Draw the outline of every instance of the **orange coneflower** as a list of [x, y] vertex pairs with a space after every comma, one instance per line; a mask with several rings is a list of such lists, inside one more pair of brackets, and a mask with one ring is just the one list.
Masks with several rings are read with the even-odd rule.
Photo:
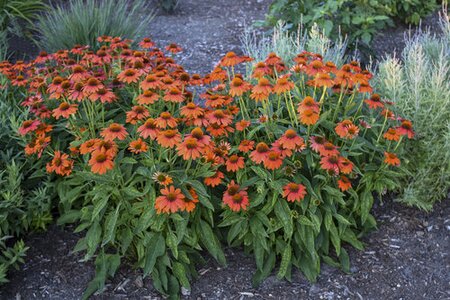
[[352, 172], [353, 168], [353, 163], [348, 159], [344, 157], [340, 157], [339, 159], [339, 163], [338, 163], [341, 173], [345, 174], [349, 174]]
[[158, 132], [157, 137], [157, 142], [163, 147], [168, 148], [172, 148], [176, 146], [177, 144], [181, 142], [181, 137], [177, 130], [174, 130], [171, 129], [167, 130]]
[[187, 197], [184, 198], [185, 204], [184, 210], [188, 211], [186, 212], [191, 212], [195, 209], [196, 205], [199, 201], [199, 197], [196, 191], [191, 187], [188, 190], [189, 193], [192, 199], [191, 199]]
[[396, 129], [394, 128], [390, 128], [384, 133], [383, 137], [387, 140], [392, 141], [399, 141], [400, 137], [400, 135]]
[[[271, 150], [274, 150], [280, 153], [280, 158], [284, 159], [283, 158], [292, 156], [293, 152], [291, 149], [288, 149], [283, 146], [279, 141], [280, 140], [277, 140], [271, 144]], [[298, 147], [300, 148], [295, 148], [296, 151], [300, 151], [304, 149], [303, 147]]]
[[201, 152], [202, 146], [196, 139], [192, 137], [188, 137], [181, 143], [177, 146], [178, 155], [183, 157], [184, 160], [188, 160], [190, 159], [194, 160], [200, 157], [201, 157], [202, 153]]
[[313, 85], [317, 87], [331, 87], [334, 85], [334, 81], [333, 81], [328, 73], [324, 73], [320, 72], [315, 75], [315, 77], [312, 82], [313, 82]]
[[261, 143], [258, 143], [255, 150], [251, 152], [250, 157], [252, 160], [253, 161], [258, 164], [262, 162], [266, 159], [270, 149], [269, 148], [267, 144], [263, 142], [259, 142]]
[[91, 157], [89, 161], [89, 165], [91, 166], [91, 171], [94, 173], [100, 174], [100, 175], [105, 173], [109, 170], [113, 169], [114, 165], [113, 159], [111, 155], [106, 152], [96, 150], [96, 151], [92, 152]]
[[82, 89], [85, 94], [86, 95], [97, 92], [99, 89], [104, 88], [103, 84], [96, 78], [94, 77], [89, 78], [86, 83], [83, 87], [83, 89]]
[[181, 107], [180, 112], [181, 115], [188, 118], [193, 118], [193, 119], [197, 118], [203, 114], [204, 113], [204, 109], [198, 106], [194, 103], [193, 102], [189, 102], [186, 106]]
[[307, 193], [304, 185], [292, 182], [287, 184], [283, 187], [283, 197], [287, 199], [290, 202], [300, 201], [303, 200]]
[[61, 118], [59, 117], [67, 118], [71, 115], [75, 114], [77, 111], [77, 104], [70, 104], [66, 102], [62, 102], [59, 106], [59, 107], [53, 110], [52, 116], [56, 118], [57, 119]]
[[128, 150], [133, 153], [138, 154], [142, 152], [146, 152], [147, 150], [147, 144], [140, 138], [138, 138], [138, 139], [131, 142], [130, 142]]
[[226, 161], [226, 170], [229, 172], [235, 172], [239, 170], [240, 169], [244, 168], [245, 164], [244, 162], [244, 158], [237, 155], [231, 155]]
[[207, 116], [209, 120], [211, 123], [215, 123], [219, 125], [227, 126], [231, 124], [233, 120], [233, 116], [229, 115], [226, 111], [219, 109], [218, 109], [208, 113]]
[[151, 74], [150, 74], [146, 76], [146, 78], [142, 81], [140, 82], [140, 86], [143, 90], [156, 89], [160, 88], [162, 86], [162, 82], [155, 75]]
[[124, 140], [128, 134], [124, 126], [120, 124], [116, 123], [113, 123], [109, 125], [109, 127], [103, 129], [100, 134], [105, 140], [111, 140], [111, 141], [115, 139]]
[[170, 52], [175, 54], [176, 53], [181, 52], [182, 50], [182, 48], [178, 45], [174, 43], [172, 43], [167, 46], [166, 47], [165, 49]]
[[149, 49], [154, 47], [155, 45], [150, 38], [146, 37], [147, 38], [143, 38], [141, 42], [138, 43], [140, 44], [138, 44], [141, 48], [145, 49]]
[[70, 160], [68, 155], [59, 151], [55, 151], [54, 156], [51, 162], [47, 163], [46, 168], [47, 172], [50, 173], [54, 172], [59, 175], [64, 176], [68, 175], [72, 172], [73, 164], [73, 160]]
[[117, 97], [116, 96], [112, 91], [103, 87], [104, 88], [101, 88], [89, 95], [89, 99], [92, 101], [96, 101], [99, 100], [103, 103], [111, 103], [115, 101]]
[[266, 157], [263, 161], [264, 167], [270, 170], [274, 170], [280, 168], [283, 163], [283, 158], [282, 160], [280, 152], [275, 150], [270, 150], [272, 151], [269, 151]]
[[163, 213], [174, 213], [179, 210], [183, 210], [185, 206], [185, 202], [184, 200], [185, 196], [181, 193], [181, 189], [175, 188], [174, 186], [164, 187], [164, 188], [160, 190], [161, 196], [157, 197], [155, 201], [155, 208], [158, 214]]
[[170, 102], [177, 103], [181, 103], [185, 100], [184, 96], [178, 88], [174, 87], [172, 87], [165, 95], [163, 98], [165, 101]]
[[315, 76], [316, 74], [324, 71], [325, 67], [322, 61], [317, 59], [310, 62], [310, 63], [305, 66], [305, 73], [309, 75], [310, 76]]
[[207, 135], [205, 135], [203, 131], [200, 127], [195, 127], [191, 132], [191, 133], [186, 135], [186, 138], [190, 137], [194, 138], [198, 141], [201, 146], [205, 146], [209, 145], [211, 141], [211, 137]]
[[257, 85], [253, 86], [252, 91], [250, 98], [256, 101], [262, 101], [268, 99], [270, 94], [272, 91], [272, 87], [268, 79], [267, 79], [263, 77], [261, 78], [260, 78]]
[[384, 107], [384, 103], [381, 100], [381, 98], [379, 94], [374, 94], [368, 99], [364, 100], [365, 103], [368, 104], [370, 109], [382, 108]]
[[289, 130], [286, 130], [282, 137], [279, 138], [279, 143], [286, 149], [287, 149], [291, 150], [304, 148], [305, 144], [304, 143], [304, 139], [301, 137], [297, 135], [296, 131], [292, 129], [287, 129]]
[[339, 155], [339, 151], [337, 146], [333, 145], [332, 143], [327, 141], [323, 145], [319, 150], [319, 154], [322, 156], [330, 156]]
[[211, 135], [211, 136], [215, 137], [224, 136], [228, 136], [228, 132], [234, 132], [234, 130], [232, 127], [218, 124], [216, 123], [210, 123], [208, 127], [206, 129]]
[[221, 66], [227, 67], [231, 67], [236, 65], [242, 62], [242, 59], [233, 52], [231, 51], [227, 53], [226, 54], [221, 60], [220, 63]]
[[133, 106], [131, 111], [126, 112], [126, 122], [131, 124], [135, 124], [140, 120], [147, 118], [150, 114], [148, 110], [145, 107], [141, 106]]
[[263, 62], [258, 62], [257, 64], [256, 62], [252, 75], [253, 78], [260, 78], [264, 76], [265, 75], [269, 75], [271, 72], [270, 68]]
[[242, 152], [246, 153], [254, 149], [254, 145], [255, 143], [254, 141], [246, 140], [242, 140], [238, 147], [238, 150]]
[[357, 136], [359, 132], [359, 128], [355, 125], [349, 120], [345, 120], [339, 123], [336, 125], [335, 130], [339, 137], [343, 138], [347, 138], [351, 139]]
[[399, 166], [400, 165], [400, 161], [396, 154], [387, 152], [385, 152], [384, 155], [385, 155], [385, 159], [384, 162], [389, 165], [395, 166]]
[[358, 92], [363, 93], [372, 93], [373, 91], [373, 89], [368, 82], [361, 82], [358, 88]]
[[155, 122], [156, 126], [162, 129], [164, 129], [168, 127], [173, 128], [177, 127], [177, 120], [173, 117], [172, 116], [170, 112], [162, 112], [159, 117], [155, 119]]
[[350, 180], [345, 176], [341, 175], [339, 180], [338, 181], [338, 186], [341, 191], [346, 191], [352, 187]]
[[27, 120], [23, 122], [21, 127], [18, 129], [20, 135], [25, 135], [30, 132], [35, 131], [41, 123], [39, 120]]
[[230, 87], [229, 92], [230, 96], [234, 97], [238, 97], [243, 95], [245, 92], [249, 91], [252, 87], [252, 85], [242, 79], [243, 78], [236, 77], [230, 82]]
[[144, 92], [137, 97], [137, 100], [138, 104], [142, 105], [146, 105], [155, 103], [159, 98], [159, 95], [156, 93], [150, 90], [145, 90]]
[[100, 139], [90, 139], [85, 142], [81, 144], [79, 150], [82, 155], [93, 152], [93, 151], [97, 149], [98, 142], [100, 142]]
[[173, 181], [172, 177], [168, 175], [158, 171], [159, 172], [155, 172], [152, 176], [152, 179], [157, 183], [161, 185], [166, 186], [172, 183], [173, 183]]
[[204, 179], [204, 183], [208, 186], [214, 187], [220, 184], [221, 184], [223, 177], [224, 179], [224, 175], [222, 172], [218, 171], [216, 171], [216, 173], [212, 176], [208, 177]]
[[291, 80], [290, 82], [288, 77], [280, 77], [276, 82], [275, 87], [274, 85], [273, 90], [277, 95], [288, 92], [293, 89], [294, 89], [295, 85]]
[[153, 140], [156, 139], [157, 135], [159, 131], [156, 124], [155, 120], [152, 118], [148, 118], [145, 123], [139, 127], [138, 127], [137, 131], [141, 137], [145, 138], [149, 137]]
[[235, 123], [237, 124], [235, 126], [237, 131], [242, 131], [246, 129], [246, 128], [250, 126], [251, 122], [247, 120], [242, 120]]
[[114, 141], [110, 140], [99, 140], [96, 145], [96, 150], [94, 151], [98, 151], [103, 152], [109, 155], [113, 158], [117, 153], [118, 151], [118, 147], [116, 143]]
[[331, 155], [333, 156], [323, 156], [320, 162], [321, 168], [328, 171], [335, 173], [333, 174], [338, 174], [339, 172], [339, 164], [340, 160], [339, 156], [335, 155]]
[[415, 134], [413, 130], [412, 122], [408, 120], [402, 120], [401, 125], [395, 129], [397, 130], [399, 134], [403, 135], [407, 135], [408, 138], [411, 139], [413, 138]]
[[311, 110], [317, 113], [319, 113], [319, 103], [316, 102], [312, 97], [308, 96], [306, 97], [305, 97], [299, 105], [298, 107], [298, 111], [300, 114], [305, 111], [307, 110]]
[[123, 70], [121, 73], [120, 72], [117, 76], [117, 79], [122, 82], [129, 84], [133, 83], [138, 82], [142, 74], [142, 71], [134, 69], [135, 68], [131, 68]]
[[320, 117], [318, 113], [312, 109], [306, 109], [300, 113], [300, 122], [305, 125], [312, 125], [316, 124]]
[[233, 179], [228, 185], [226, 190], [223, 195], [223, 202], [233, 211], [235, 211], [246, 210], [249, 204], [248, 197], [248, 193], [247, 195], [246, 189], [241, 189], [239, 185], [235, 183]]

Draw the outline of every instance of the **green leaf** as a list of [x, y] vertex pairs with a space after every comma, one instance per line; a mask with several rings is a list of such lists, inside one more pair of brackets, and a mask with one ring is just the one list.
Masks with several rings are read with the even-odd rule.
[[283, 225], [284, 233], [285, 240], [289, 239], [292, 236], [293, 232], [293, 224], [291, 214], [291, 212], [288, 205], [286, 201], [280, 200], [282, 201], [277, 201], [274, 208], [274, 211], [277, 217]]
[[284, 276], [285, 278], [286, 273], [291, 262], [292, 249], [290, 243], [289, 245], [288, 243], [283, 252], [279, 270], [277, 274], [277, 278], [281, 280]]
[[190, 284], [188, 279], [186, 275], [186, 271], [184, 265], [180, 263], [175, 261], [174, 263], [173, 261], [172, 269], [174, 274], [184, 288], [190, 289]]
[[198, 230], [200, 237], [201, 242], [203, 243], [208, 251], [220, 264], [224, 265], [226, 264], [225, 259], [225, 257], [219, 243], [210, 226], [207, 222], [206, 222], [202, 220], [198, 223], [199, 225]]
[[163, 237], [161, 233], [155, 233], [150, 240], [148, 244], [147, 246], [146, 244], [147, 251], [145, 259], [144, 269], [143, 267], [144, 276], [146, 276], [152, 272], [154, 268], [157, 258], [165, 254], [165, 242]]
[[114, 212], [110, 213], [107, 217], [105, 223], [105, 231], [102, 243], [102, 247], [108, 243], [113, 240], [115, 229], [116, 231], [116, 225], [119, 213], [119, 210], [121, 205], [119, 202], [119, 204]]
[[186, 180], [188, 181], [184, 182], [192, 186], [196, 192], [198, 194], [200, 203], [211, 210], [214, 211], [214, 207], [210, 201], [210, 197], [203, 184], [196, 180]]

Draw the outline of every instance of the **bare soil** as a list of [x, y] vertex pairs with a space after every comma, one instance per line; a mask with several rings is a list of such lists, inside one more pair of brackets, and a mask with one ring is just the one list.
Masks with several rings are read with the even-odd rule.
[[[201, 275], [192, 285], [192, 290], [183, 294], [184, 299], [342, 299], [450, 299], [450, 208], [448, 199], [436, 204], [434, 211], [428, 214], [385, 199], [384, 203], [376, 203], [373, 212], [379, 223], [379, 229], [367, 235], [363, 240], [367, 246], [363, 252], [347, 247], [352, 262], [351, 275], [324, 265], [317, 283], [309, 283], [300, 272], [293, 272], [292, 282], [280, 281], [273, 275], [256, 288], [251, 286], [251, 277], [255, 269], [253, 258], [245, 255], [240, 249], [226, 249], [227, 267], [220, 267], [210, 258], [205, 266], [198, 266]], [[241, 52], [239, 37], [245, 26], [264, 17], [271, 0], [180, 0], [180, 4], [174, 14], [159, 12], [153, 23], [149, 24], [149, 34], [161, 47], [172, 42], [179, 44], [185, 49], [178, 60], [191, 72], [204, 73], [209, 71], [226, 51]], [[9, 277], [12, 282], [0, 287], [0, 299], [80, 299], [84, 288], [94, 275], [94, 266], [92, 262], [82, 262], [83, 254], [73, 254], [72, 250], [80, 236], [72, 233], [73, 228], [62, 228], [52, 225], [47, 232], [31, 234], [24, 239], [30, 248], [25, 263], [20, 270], [11, 272]], [[108, 282], [102, 294], [94, 295], [91, 299], [161, 299], [153, 288], [149, 279], [143, 279], [140, 271], [133, 270], [130, 265], [124, 264], [114, 279]], [[403, 35], [407, 27], [390, 29], [379, 35], [375, 50], [379, 53], [391, 52], [395, 49], [401, 50]], [[436, 28], [436, 14], [427, 20]]]

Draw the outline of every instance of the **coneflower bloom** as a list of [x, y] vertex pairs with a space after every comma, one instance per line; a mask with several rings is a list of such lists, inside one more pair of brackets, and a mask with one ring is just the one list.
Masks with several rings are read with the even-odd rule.
[[282, 94], [291, 91], [293, 88], [294, 90], [295, 84], [291, 81], [290, 81], [288, 77], [280, 77], [276, 82], [275, 87], [274, 85], [273, 90], [277, 95]]
[[371, 109], [382, 108], [384, 107], [384, 103], [381, 100], [381, 98], [379, 94], [374, 94], [368, 99], [364, 100], [365, 103], [368, 104], [369, 108]]
[[120, 81], [128, 84], [138, 82], [140, 77], [142, 74], [140, 70], [137, 70], [133, 68], [129, 68], [124, 70], [120, 73], [117, 75], [117, 79]]
[[95, 151], [98, 151], [103, 152], [111, 156], [112, 159], [118, 152], [118, 147], [116, 143], [114, 141], [110, 140], [99, 140], [96, 145], [96, 147], [97, 147]]
[[178, 45], [174, 43], [172, 43], [168, 45], [165, 49], [170, 52], [174, 54], [175, 54], [182, 51], [182, 48]]
[[41, 123], [39, 120], [27, 120], [23, 122], [21, 127], [18, 129], [20, 135], [26, 135], [27, 133], [35, 131]]
[[211, 141], [211, 137], [207, 135], [205, 135], [202, 129], [198, 127], [197, 127], [193, 129], [190, 134], [186, 135], [186, 138], [191, 137], [196, 139], [197, 141], [202, 147], [205, 146], [209, 145]]
[[126, 112], [126, 122], [131, 124], [135, 124], [140, 120], [142, 120], [146, 118], [151, 114], [149, 112], [145, 107], [141, 106], [133, 106], [131, 111]]
[[71, 100], [78, 101], [82, 101], [85, 97], [85, 93], [83, 92], [83, 88], [84, 86], [82, 82], [76, 82], [73, 87], [69, 92], [68, 99]]
[[246, 153], [254, 149], [254, 145], [255, 143], [254, 141], [246, 140], [242, 140], [238, 147], [238, 150], [244, 153]]
[[384, 133], [383, 137], [387, 140], [392, 141], [399, 141], [400, 137], [400, 135], [396, 129], [394, 128], [390, 128]]
[[100, 175], [105, 173], [109, 170], [113, 169], [114, 165], [113, 159], [111, 155], [106, 152], [96, 150], [96, 151], [92, 152], [91, 157], [89, 161], [89, 165], [91, 166], [91, 171], [94, 173], [100, 174]]
[[217, 186], [220, 184], [221, 184], [223, 177], [224, 179], [224, 175], [222, 172], [218, 171], [216, 171], [216, 173], [212, 176], [205, 178], [204, 181], [205, 185], [213, 187]]
[[131, 142], [130, 143], [128, 149], [131, 152], [137, 154], [148, 151], [147, 150], [147, 144], [140, 138], [138, 138], [138, 139]]
[[324, 145], [327, 141], [324, 137], [320, 136], [311, 136], [310, 139], [310, 146], [312, 150], [318, 153], [320, 153]]
[[282, 160], [280, 152], [275, 150], [270, 150], [272, 151], [269, 151], [266, 157], [263, 161], [264, 167], [270, 170], [274, 170], [280, 168], [283, 163], [283, 158]]
[[98, 142], [100, 142], [100, 139], [90, 139], [85, 142], [81, 144], [79, 150], [82, 155], [93, 152], [93, 151], [97, 149]]
[[237, 124], [235, 126], [237, 131], [243, 131], [250, 126], [251, 122], [247, 120], [242, 120], [235, 123]]
[[152, 140], [156, 139], [157, 135], [159, 131], [156, 124], [155, 120], [152, 118], [150, 118], [146, 120], [144, 124], [139, 127], [138, 127], [137, 131], [142, 138], [146, 138], [150, 137]]
[[385, 157], [384, 162], [389, 165], [395, 166], [399, 166], [400, 165], [400, 161], [396, 154], [387, 152], [384, 153]]
[[283, 187], [283, 197], [287, 199], [290, 202], [300, 201], [303, 200], [307, 193], [304, 185], [293, 182], [289, 183]]
[[172, 116], [170, 112], [162, 112], [159, 117], [155, 119], [155, 122], [156, 126], [162, 129], [164, 129], [168, 127], [173, 128], [177, 127], [177, 120], [173, 117]]
[[350, 180], [345, 176], [341, 175], [339, 180], [337, 181], [339, 189], [342, 191], [346, 191], [352, 187]]
[[240, 169], [244, 168], [245, 164], [244, 162], [244, 158], [237, 155], [231, 155], [226, 161], [226, 170], [229, 172], [235, 172], [239, 170]]
[[[65, 79], [59, 76], [56, 76], [48, 86], [47, 93], [51, 94], [54, 93], [61, 93], [65, 90], [62, 87], [62, 83], [64, 80]], [[23, 76], [22, 77], [23, 79]]]
[[243, 78], [236, 77], [230, 82], [229, 94], [233, 97], [237, 97], [242, 96], [245, 92], [249, 91], [252, 87], [252, 85], [242, 79]]
[[318, 113], [312, 109], [306, 109], [300, 113], [300, 122], [305, 125], [312, 125], [316, 124], [320, 117]]
[[185, 202], [184, 200], [185, 196], [181, 192], [181, 190], [177, 188], [177, 189], [173, 186], [168, 186], [160, 190], [161, 196], [157, 197], [155, 201], [155, 208], [158, 214], [165, 213], [174, 213], [180, 210], [184, 210]]
[[312, 81], [312, 84], [317, 87], [333, 87], [334, 83], [334, 82], [331, 78], [331, 76], [327, 73], [319, 72], [321, 73], [317, 73]]
[[[293, 150], [289, 149], [287, 149], [281, 144], [279, 140], [277, 140], [271, 144], [271, 149], [280, 153], [280, 156], [283, 160], [285, 157], [289, 157], [292, 156], [293, 152]], [[304, 149], [303, 147], [300, 147], [295, 149], [296, 151], [300, 151]]]
[[223, 202], [233, 211], [235, 211], [246, 210], [249, 204], [248, 195], [246, 191], [246, 189], [241, 189], [239, 185], [237, 184], [232, 180], [228, 185], [226, 190], [223, 195]]
[[192, 199], [191, 199], [187, 197], [184, 198], [185, 203], [184, 210], [188, 211], [186, 212], [191, 212], [195, 209], [196, 205], [199, 201], [199, 197], [196, 191], [195, 191], [192, 187], [188, 189], [188, 191]]
[[178, 155], [183, 157], [184, 160], [188, 160], [190, 159], [194, 160], [202, 156], [201, 149], [202, 151], [202, 146], [196, 139], [192, 137], [188, 137], [182, 142], [177, 146]]
[[258, 164], [262, 162], [266, 159], [270, 149], [269, 148], [267, 144], [263, 142], [259, 142], [261, 143], [258, 143], [255, 150], [251, 152], [250, 156], [251, 160]]
[[68, 175], [72, 172], [73, 164], [73, 160], [70, 160], [68, 155], [59, 151], [55, 151], [54, 154], [53, 158], [51, 162], [47, 163], [46, 168], [47, 172], [50, 173], [54, 172], [59, 175], [64, 176]]
[[242, 62], [242, 59], [233, 52], [231, 51], [227, 53], [226, 54], [221, 60], [220, 65], [226, 67], [231, 67], [236, 65]]
[[330, 142], [325, 142], [321, 148], [319, 150], [319, 154], [322, 156], [332, 156], [339, 155], [339, 151], [337, 146], [334, 145]]
[[339, 123], [336, 125], [335, 130], [339, 137], [351, 139], [357, 136], [359, 132], [359, 128], [355, 125], [349, 120], [345, 120]]
[[143, 39], [138, 45], [143, 49], [149, 49], [154, 47], [155, 45], [150, 38], [146, 37], [147, 38], [143, 38]]
[[335, 174], [338, 174], [339, 172], [339, 164], [340, 160], [339, 156], [335, 155], [331, 155], [333, 156], [323, 156], [321, 159], [320, 164], [322, 169], [332, 172]]
[[339, 158], [339, 164], [338, 162], [339, 168], [341, 173], [345, 174], [349, 174], [352, 172], [353, 168], [353, 164], [349, 159], [342, 157]]
[[193, 118], [193, 119], [197, 118], [203, 114], [204, 113], [204, 109], [198, 106], [194, 103], [193, 102], [189, 102], [186, 106], [181, 107], [180, 112], [181, 115], [188, 118]]
[[144, 92], [137, 97], [137, 100], [138, 104], [143, 105], [147, 105], [155, 103], [159, 98], [159, 96], [158, 94], [154, 92], [149, 90], [145, 90]]
[[292, 150], [296, 149], [300, 149], [305, 147], [304, 140], [303, 138], [297, 135], [296, 131], [292, 129], [288, 129], [283, 135], [283, 136], [279, 138], [279, 143], [286, 149]]
[[89, 74], [82, 65], [76, 65], [72, 67], [72, 72], [73, 72], [70, 76], [69, 74], [69, 79], [74, 82], [78, 82], [82, 81], [88, 77], [89, 75]]
[[260, 78], [257, 85], [253, 86], [252, 91], [250, 98], [258, 102], [258, 101], [262, 101], [268, 99], [269, 96], [272, 91], [272, 87], [268, 79], [264, 78]]
[[181, 137], [177, 130], [168, 129], [170, 130], [160, 131], [157, 135], [157, 142], [163, 147], [168, 148], [172, 148], [176, 146], [177, 144], [181, 142]]
[[324, 72], [325, 68], [325, 67], [322, 61], [317, 59], [312, 61], [305, 67], [305, 73], [309, 75], [310, 76], [314, 76], [318, 73]]
[[67, 118], [71, 115], [75, 114], [77, 111], [77, 104], [70, 104], [66, 102], [62, 102], [58, 107], [59, 108], [54, 109], [52, 115], [54, 117], [57, 119], [61, 118], [59, 117]]
[[124, 126], [120, 124], [116, 123], [111, 123], [108, 127], [103, 129], [100, 134], [105, 140], [115, 140], [113, 139], [124, 140], [127, 136], [128, 134]]
[[94, 92], [89, 95], [89, 99], [92, 101], [96, 101], [99, 100], [103, 103], [111, 103], [115, 101], [117, 97], [116, 96], [112, 91], [103, 87]]
[[306, 97], [305, 97], [299, 105], [298, 108], [298, 112], [301, 113], [307, 110], [311, 110], [317, 113], [319, 113], [319, 103], [316, 102], [312, 97], [308, 96]]
[[143, 90], [156, 89], [160, 88], [162, 86], [162, 82], [156, 76], [152, 74], [150, 74], [146, 76], [146, 78], [142, 81], [140, 82], [140, 86]]
[[408, 120], [402, 120], [401, 125], [395, 129], [397, 130], [399, 134], [403, 135], [407, 135], [408, 138], [411, 139], [413, 138], [415, 134], [413, 130], [412, 122]]
[[184, 100], [184, 96], [178, 88], [174, 87], [172, 87], [165, 95], [163, 98], [165, 101], [169, 102], [178, 103], [182, 103]]
[[220, 109], [218, 109], [208, 113], [207, 117], [211, 123], [215, 123], [219, 125], [222, 125], [227, 126], [231, 124], [233, 120], [233, 117], [224, 111]]
[[99, 89], [104, 88], [103, 84], [96, 78], [94, 77], [90, 77], [92, 78], [89, 78], [83, 88], [83, 93], [84, 91], [85, 95], [89, 95], [98, 91]]
[[156, 172], [152, 175], [152, 179], [157, 183], [164, 186], [170, 185], [173, 181], [172, 177], [168, 175], [161, 172]]

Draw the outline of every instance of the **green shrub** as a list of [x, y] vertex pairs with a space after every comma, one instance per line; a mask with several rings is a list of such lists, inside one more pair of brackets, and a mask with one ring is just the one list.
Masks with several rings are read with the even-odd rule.
[[401, 196], [400, 200], [410, 205], [414, 205], [429, 211], [435, 201], [445, 199], [450, 188], [450, 48], [450, 24], [448, 18], [442, 18], [442, 27], [443, 35], [435, 36], [428, 32], [424, 32], [408, 39], [401, 57], [389, 56], [380, 63], [377, 79], [377, 87], [385, 93], [388, 98], [395, 102], [398, 111], [414, 122], [417, 133], [416, 137], [410, 146], [407, 158], [409, 162], [408, 166], [411, 176], [404, 178], [405, 187]]
[[437, 8], [437, 0], [430, 1], [414, 0], [407, 1], [399, 0], [380, 0], [376, 1], [362, 0], [328, 0], [324, 1], [320, 0], [276, 0], [271, 4], [265, 24], [273, 27], [279, 19], [285, 21], [295, 30], [299, 24], [309, 28], [316, 23], [323, 29], [328, 36], [335, 36], [339, 34], [348, 35], [351, 46], [355, 45], [356, 40], [360, 40], [367, 46], [370, 42], [375, 34], [387, 26], [392, 26], [395, 20], [400, 20], [407, 23], [418, 24], [421, 17], [425, 16]]
[[137, 40], [144, 36], [149, 25], [154, 16], [153, 12], [148, 6], [146, 0], [135, 0], [131, 1], [125, 0], [110, 1], [102, 0], [72, 0], [68, 6], [60, 5], [54, 8], [46, 14], [40, 17], [37, 30], [41, 36], [39, 44], [41, 48], [50, 51], [55, 51], [61, 49], [70, 49], [75, 45], [88, 45], [94, 50], [98, 49], [98, 43], [97, 38], [103, 35], [128, 38]]

